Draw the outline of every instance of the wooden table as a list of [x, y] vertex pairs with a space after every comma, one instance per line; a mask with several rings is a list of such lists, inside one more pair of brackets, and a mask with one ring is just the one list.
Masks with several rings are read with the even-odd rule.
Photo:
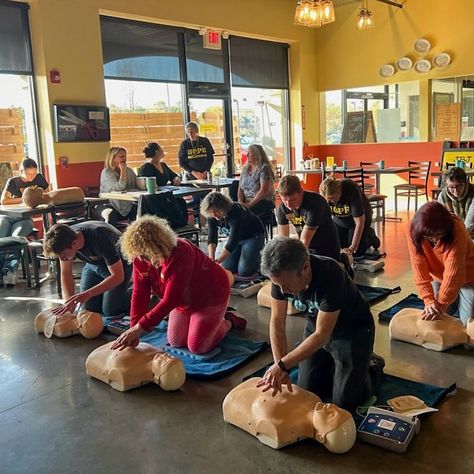
[[47, 216], [51, 216], [51, 220], [52, 220], [54, 224], [54, 206], [50, 205], [42, 205], [36, 208], [32, 208], [28, 207], [23, 204], [10, 204], [8, 205], [0, 205], [0, 215], [4, 215], [10, 217], [19, 219], [20, 218], [32, 218], [30, 217], [41, 215], [43, 219], [44, 228], [47, 230], [50, 226], [50, 221]]
[[[206, 194], [210, 191], [210, 187], [203, 188], [194, 186], [161, 186], [157, 192], [158, 194], [161, 192], [171, 191], [175, 197], [182, 197], [202, 194]], [[148, 191], [136, 190], [129, 190], [121, 192], [120, 191], [110, 192], [106, 192], [100, 193], [100, 198], [138, 202], [140, 196], [148, 194]]]

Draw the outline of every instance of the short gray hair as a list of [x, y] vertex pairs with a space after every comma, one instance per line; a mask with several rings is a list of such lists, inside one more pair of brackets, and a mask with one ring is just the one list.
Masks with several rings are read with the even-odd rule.
[[186, 122], [185, 129], [187, 131], [193, 129], [199, 132], [199, 127], [197, 123], [192, 121], [191, 121], [187, 123]]
[[212, 192], [207, 194], [201, 203], [200, 212], [203, 216], [207, 217], [211, 217], [213, 210], [222, 211], [226, 217], [233, 205], [233, 201], [228, 197], [219, 192]]
[[282, 272], [292, 272], [299, 273], [303, 268], [305, 264], [309, 259], [309, 252], [303, 243], [297, 239], [288, 237], [278, 236], [267, 243], [262, 251], [261, 258], [261, 273], [265, 275], [278, 275]]

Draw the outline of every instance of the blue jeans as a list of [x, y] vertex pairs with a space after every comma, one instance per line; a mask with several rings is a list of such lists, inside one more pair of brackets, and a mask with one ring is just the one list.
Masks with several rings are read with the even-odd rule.
[[249, 276], [258, 272], [260, 265], [260, 253], [264, 246], [264, 234], [258, 234], [251, 238], [240, 241], [237, 246], [227, 258], [222, 262], [222, 266], [233, 273], [237, 273], [241, 276]]
[[[12, 236], [17, 237], [21, 236], [26, 237], [33, 231], [33, 221], [29, 218], [25, 219], [8, 217], [6, 216], [0, 216], [0, 237], [7, 237]], [[19, 261], [16, 255], [12, 254], [4, 254], [0, 256], [0, 271], [4, 268], [12, 272], [16, 272], [19, 265]]]
[[[132, 267], [124, 262], [124, 281], [119, 285], [103, 293], [92, 298], [84, 304], [84, 309], [95, 312], [102, 313], [105, 317], [109, 317], [121, 315], [129, 313], [131, 294], [129, 288], [132, 271]], [[106, 265], [95, 265], [90, 263], [86, 263], [82, 271], [80, 285], [80, 291], [82, 292], [95, 286], [101, 282], [110, 275], [109, 271]]]
[[[446, 313], [452, 315], [457, 309], [459, 313], [460, 318], [464, 326], [467, 326], [467, 324], [471, 318], [474, 318], [474, 286], [465, 286], [460, 289], [459, 295], [457, 299], [447, 308]], [[440, 287], [440, 283], [433, 280], [432, 285], [436, 299], [438, 295]]]

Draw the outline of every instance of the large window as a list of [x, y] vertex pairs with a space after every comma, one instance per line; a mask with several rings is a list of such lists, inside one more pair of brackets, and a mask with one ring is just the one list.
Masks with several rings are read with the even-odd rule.
[[[417, 81], [396, 84], [332, 91], [324, 93], [325, 113], [325, 136], [327, 145], [347, 142], [348, 135], [356, 138], [352, 142], [388, 142], [419, 141], [420, 137], [419, 130], [419, 85]], [[371, 129], [373, 123], [374, 133], [351, 134], [344, 134], [344, 127], [350, 125], [350, 119], [355, 113], [364, 118], [366, 128]]]
[[[19, 163], [27, 156], [37, 160], [41, 167], [38, 145], [36, 122], [34, 110], [33, 73], [28, 25], [28, 8], [26, 4], [0, 1], [0, 144], [0, 163], [7, 163], [2, 168], [2, 175], [6, 172], [17, 172]], [[5, 183], [3, 178], [0, 186]]]

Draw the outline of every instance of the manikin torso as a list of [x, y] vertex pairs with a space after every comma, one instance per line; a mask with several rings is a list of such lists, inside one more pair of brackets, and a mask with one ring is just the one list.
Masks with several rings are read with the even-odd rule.
[[391, 319], [389, 327], [390, 338], [412, 343], [436, 351], [443, 351], [462, 344], [474, 343], [470, 336], [474, 338], [474, 324], [472, 320], [465, 329], [460, 320], [444, 313], [441, 318], [433, 321], [423, 320], [421, 316], [421, 310], [410, 308], [405, 308], [400, 311]]
[[127, 348], [121, 351], [110, 349], [114, 342], [110, 342], [94, 350], [88, 357], [86, 361], [86, 370], [87, 374], [109, 384], [116, 390], [125, 391], [151, 383], [155, 383], [165, 390], [177, 390], [185, 383], [185, 371], [184, 366], [180, 359], [175, 358], [146, 343], [141, 343], [135, 348]]
[[23, 202], [27, 207], [35, 208], [40, 205], [58, 205], [79, 202], [84, 202], [84, 194], [81, 188], [77, 187], [72, 187], [55, 190], [45, 193], [42, 188], [37, 188], [29, 187], [24, 190], [22, 197]]
[[256, 386], [260, 378], [251, 378], [234, 388], [226, 397], [223, 403], [223, 410], [224, 420], [246, 431], [256, 437], [263, 443], [273, 448], [277, 449], [296, 442], [301, 439], [308, 438], [315, 439], [326, 446], [331, 452], [342, 453], [348, 451], [355, 443], [356, 431], [354, 421], [350, 413], [332, 404], [325, 404], [321, 402], [318, 396], [293, 384], [293, 392], [289, 392], [285, 385], [282, 392], [272, 398], [271, 391], [265, 392]]
[[77, 334], [81, 334], [86, 338], [91, 339], [99, 336], [103, 329], [103, 322], [99, 313], [83, 310], [76, 314], [67, 313], [60, 316], [56, 316], [52, 314], [52, 310], [48, 309], [38, 314], [35, 319], [34, 324], [34, 328], [37, 333], [44, 333], [47, 338], [53, 335], [57, 337], [69, 337]]

